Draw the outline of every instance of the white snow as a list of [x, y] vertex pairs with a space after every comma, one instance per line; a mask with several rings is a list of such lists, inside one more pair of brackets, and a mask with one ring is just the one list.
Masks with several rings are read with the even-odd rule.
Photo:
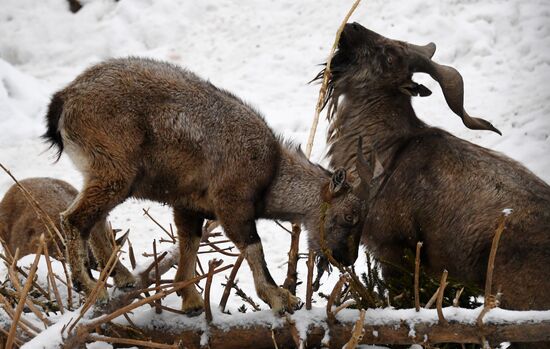
[[[83, 9], [77, 14], [70, 14], [65, 0], [1, 0], [0, 9], [0, 162], [12, 170], [15, 177], [50, 176], [66, 180], [78, 187], [83, 179], [64, 154], [58, 164], [52, 164], [53, 154], [39, 138], [45, 129], [43, 117], [51, 94], [69, 82], [86, 67], [107, 58], [131, 55], [153, 57], [182, 65], [219, 86], [232, 91], [258, 108], [272, 127], [286, 137], [304, 144], [309, 131], [319, 86], [306, 84], [320, 69], [332, 44], [335, 32], [352, 1], [309, 0], [301, 1], [204, 0], [199, 2], [179, 0], [85, 0]], [[456, 0], [443, 2], [364, 0], [351, 19], [387, 36], [420, 44], [432, 41], [439, 45], [434, 60], [457, 68], [465, 79], [465, 108], [471, 115], [489, 119], [504, 135], [468, 130], [446, 105], [437, 83], [424, 74], [415, 78], [434, 92], [431, 97], [414, 99], [415, 107], [423, 120], [483, 146], [502, 152], [519, 161], [544, 180], [550, 182], [550, 87], [550, 2], [513, 0]], [[172, 221], [170, 209], [151, 202], [130, 200], [115, 209], [110, 216], [114, 228], [131, 229], [130, 237], [140, 265], [147, 265], [149, 260], [140, 254], [151, 249], [152, 240], [164, 235], [142, 212], [142, 208], [149, 208], [152, 215], [166, 226]], [[283, 283], [290, 237], [273, 223], [260, 220], [258, 227], [269, 267], [277, 283]], [[321, 119], [312, 158], [324, 164], [326, 121]], [[256, 299], [250, 271], [245, 262], [239, 273], [239, 287]], [[211, 297], [216, 304], [221, 296], [223, 275], [215, 275]], [[240, 319], [237, 309], [243, 302], [232, 294], [227, 305], [234, 320]], [[8, 177], [0, 174], [0, 196], [13, 184]], [[327, 294], [338, 276], [334, 273], [320, 290]], [[316, 315], [304, 315], [300, 312], [293, 316], [316, 321]], [[213, 254], [201, 254], [200, 259], [204, 267]], [[306, 276], [305, 261], [299, 263], [300, 277]], [[301, 234], [301, 251], [306, 252], [306, 235]], [[167, 298], [175, 308], [179, 300], [175, 295]], [[263, 311], [253, 315], [273, 321]], [[362, 255], [357, 264], [359, 272], [365, 263]], [[376, 310], [368, 310], [367, 316], [380, 316]], [[298, 294], [304, 298], [304, 285], [298, 287]], [[144, 320], [155, 315], [138, 312]], [[233, 263], [234, 258], [224, 256], [225, 264]], [[184, 317], [174, 315], [174, 321], [186, 321]], [[486, 321], [490, 321], [496, 310], [488, 314]], [[317, 305], [322, 305], [324, 301], [316, 296]], [[125, 254], [123, 261], [127, 266], [130, 262]], [[453, 309], [445, 309], [451, 317]], [[162, 243], [162, 250], [171, 248]], [[402, 316], [416, 316], [405, 312]]]

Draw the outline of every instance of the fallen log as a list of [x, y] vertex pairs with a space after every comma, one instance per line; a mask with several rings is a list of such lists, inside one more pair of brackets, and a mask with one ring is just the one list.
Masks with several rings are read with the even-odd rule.
[[[365, 334], [359, 344], [377, 344], [384, 345], [398, 344], [402, 345], [423, 344], [458, 343], [479, 343], [482, 335], [490, 343], [496, 344], [509, 341], [518, 342], [537, 342], [550, 340], [550, 320], [538, 323], [508, 324], [490, 324], [481, 328], [471, 324], [451, 323], [447, 325], [439, 325], [417, 324], [414, 328], [415, 336], [410, 336], [411, 330], [404, 322], [401, 326], [364, 325]], [[266, 326], [258, 325], [249, 327], [235, 327], [227, 329], [214, 326], [209, 329], [208, 337], [210, 348], [238, 349], [243, 348], [272, 349], [274, 346], [272, 336], [272, 329]], [[200, 348], [201, 338], [204, 334], [200, 331], [186, 330], [177, 333], [165, 332], [152, 329], [140, 329], [147, 338], [155, 342], [169, 344], [180, 343], [187, 348]], [[353, 324], [346, 323], [329, 326], [330, 343], [329, 348], [341, 348], [350, 338]], [[295, 347], [290, 327], [284, 326], [273, 329], [274, 337], [279, 347]], [[325, 335], [325, 328], [314, 326], [309, 329], [306, 340], [306, 348], [313, 347], [319, 347]], [[107, 327], [105, 334], [125, 337], [118, 327], [116, 333], [111, 333]]]
[[[278, 347], [293, 348], [296, 342], [292, 334], [298, 332], [307, 349], [324, 345], [330, 348], [340, 348], [350, 340], [355, 322], [359, 316], [359, 311], [346, 309], [343, 316], [337, 315], [338, 321], [332, 324], [315, 308], [311, 314], [304, 310], [290, 317], [288, 322], [285, 318], [266, 321], [264, 312], [245, 314], [239, 319], [232, 321], [226, 316], [209, 325], [196, 323], [204, 321], [196, 319], [189, 323], [189, 327], [171, 328], [169, 324], [164, 329], [157, 320], [154, 327], [138, 325], [139, 338], [135, 337], [136, 333], [135, 329], [127, 333], [121, 327], [108, 324], [103, 329], [102, 334], [107, 336], [132, 338], [189, 348], [202, 348], [207, 341], [210, 348], [236, 349], [241, 348], [274, 348], [274, 340]], [[498, 310], [497, 315], [480, 327], [475, 320], [480, 309], [472, 310], [462, 309], [459, 313], [453, 312], [448, 308], [444, 308], [449, 324], [438, 323], [435, 310], [424, 310], [424, 315], [414, 318], [402, 316], [413, 312], [383, 309], [384, 313], [374, 310], [368, 310], [363, 328], [365, 332], [359, 344], [398, 345], [456, 343], [480, 343], [482, 337], [492, 345], [504, 342], [531, 342], [550, 341], [550, 311], [538, 312], [526, 312]], [[259, 317], [259, 321], [255, 322], [253, 317]]]

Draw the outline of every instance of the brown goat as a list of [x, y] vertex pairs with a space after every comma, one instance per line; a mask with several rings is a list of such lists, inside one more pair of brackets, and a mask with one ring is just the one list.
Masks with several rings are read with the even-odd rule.
[[[172, 205], [179, 238], [180, 257], [175, 281], [187, 280], [193, 277], [204, 218], [219, 220], [227, 235], [245, 255], [252, 271], [258, 295], [276, 311], [292, 310], [299, 301], [287, 291], [276, 286], [266, 266], [261, 243], [254, 224], [257, 218], [280, 219], [303, 223], [309, 232], [310, 246], [319, 248], [320, 209], [324, 202], [330, 204], [324, 224], [328, 245], [336, 259], [347, 265], [353, 263], [357, 256], [363, 218], [363, 202], [356, 197], [346, 179], [345, 169], [337, 170], [333, 175], [308, 161], [296, 147], [281, 143], [257, 112], [230, 93], [219, 89], [188, 71], [170, 64], [147, 59], [130, 58], [110, 60], [88, 69], [67, 87], [54, 95], [47, 115], [48, 131], [45, 136], [62, 151], [63, 147], [85, 177], [85, 186], [79, 197], [62, 216], [62, 227], [68, 236], [69, 258], [74, 279], [80, 282], [86, 292], [94, 286], [82, 270], [82, 256], [91, 227], [112, 209], [129, 197], [149, 199]], [[182, 290], [184, 312], [192, 314], [203, 311], [203, 300], [194, 285]]]
[[[13, 256], [18, 248], [20, 257], [35, 253], [39, 243], [39, 239], [42, 234], [46, 237], [48, 252], [53, 257], [59, 257], [57, 245], [63, 254], [66, 248], [56, 235], [50, 236], [44, 224], [37, 216], [33, 208], [17, 186], [13, 185], [8, 190], [0, 203], [0, 236], [5, 243], [8, 250]], [[67, 182], [51, 178], [30, 178], [19, 181], [21, 185], [30, 192], [47, 215], [55, 222], [59, 222], [59, 216], [71, 203], [77, 197], [78, 191]], [[91, 242], [92, 249], [86, 254], [87, 272], [91, 276], [90, 269], [97, 269], [103, 267], [113, 251], [109, 229], [106, 221], [102, 221], [94, 229], [94, 237]], [[130, 273], [122, 264], [118, 263], [113, 272], [116, 285], [125, 285], [132, 278]]]
[[425, 96], [431, 93], [427, 88], [412, 81], [413, 72], [427, 73], [439, 82], [448, 105], [469, 128], [497, 131], [488, 121], [468, 116], [463, 107], [463, 84], [461, 76], [455, 69], [431, 61], [436, 45], [419, 46], [386, 38], [355, 23], [347, 24], [340, 40], [338, 50], [332, 61], [332, 75], [328, 100], [331, 125], [329, 138], [331, 166], [353, 166], [356, 158], [356, 137], [361, 135], [365, 143], [364, 155], [368, 155], [374, 148], [382, 160], [384, 172], [378, 179], [379, 184], [371, 195], [362, 240], [378, 258], [399, 264], [406, 249], [413, 250], [417, 241], [424, 241], [422, 263], [431, 273], [438, 275], [446, 268], [454, 278], [483, 287], [489, 253], [496, 226], [504, 209], [513, 209], [499, 245], [493, 279], [493, 290], [502, 289], [502, 307], [514, 309], [550, 309], [550, 293], [545, 291], [550, 285], [550, 187], [519, 163], [503, 155], [458, 138], [443, 130], [428, 126], [417, 117], [411, 105], [411, 96]]

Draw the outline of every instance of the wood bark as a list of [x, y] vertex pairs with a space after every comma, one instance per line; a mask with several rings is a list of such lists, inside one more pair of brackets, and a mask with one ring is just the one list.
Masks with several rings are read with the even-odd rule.
[[[447, 325], [420, 323], [415, 324], [413, 331], [404, 321], [400, 324], [380, 325], [364, 324], [364, 334], [359, 344], [398, 345], [455, 343], [479, 343], [482, 336], [493, 345], [507, 341], [516, 342], [531, 342], [550, 341], [550, 319], [537, 323], [484, 324], [481, 328], [474, 324], [451, 322]], [[254, 349], [274, 348], [273, 335], [279, 348], [295, 348], [295, 342], [292, 335], [293, 327], [290, 323], [273, 329], [267, 324], [244, 327], [221, 328], [214, 325], [209, 327], [209, 348], [237, 349], [256, 348]], [[200, 344], [202, 332], [189, 330], [173, 331], [173, 329], [164, 331], [158, 328], [152, 329], [140, 328], [144, 339], [163, 344], [176, 344], [188, 348], [201, 348]], [[354, 322], [328, 325], [330, 341], [329, 348], [341, 348], [351, 339]], [[326, 331], [318, 325], [313, 325], [309, 329], [305, 344], [306, 348], [321, 347], [321, 343]], [[117, 326], [112, 332], [108, 325], [103, 334], [131, 338], [134, 333], [121, 333], [121, 328]], [[414, 332], [414, 336], [409, 335]]]

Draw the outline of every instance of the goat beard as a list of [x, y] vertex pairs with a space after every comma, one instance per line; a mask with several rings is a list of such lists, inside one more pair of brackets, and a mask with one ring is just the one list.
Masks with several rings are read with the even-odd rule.
[[328, 263], [328, 259], [321, 255], [317, 255], [315, 262], [315, 264], [317, 268], [317, 274], [312, 286], [313, 291], [317, 292], [321, 285], [320, 280], [326, 271], [329, 275], [332, 271], [332, 268], [329, 262]]

